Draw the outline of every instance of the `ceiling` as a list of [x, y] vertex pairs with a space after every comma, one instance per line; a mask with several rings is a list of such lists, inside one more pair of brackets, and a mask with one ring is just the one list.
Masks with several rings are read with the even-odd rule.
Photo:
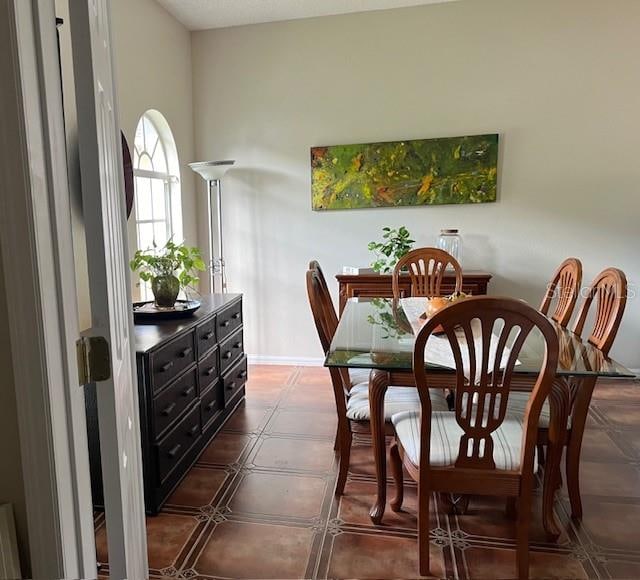
[[190, 30], [198, 30], [277, 21], [378, 10], [447, 2], [453, 0], [156, 0]]

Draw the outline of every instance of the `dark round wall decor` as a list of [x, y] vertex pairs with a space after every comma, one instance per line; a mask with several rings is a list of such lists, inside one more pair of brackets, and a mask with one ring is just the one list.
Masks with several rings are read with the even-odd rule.
[[134, 180], [132, 159], [127, 141], [123, 132], [121, 131], [122, 152], [123, 162], [123, 168], [127, 218], [129, 218], [133, 208], [134, 194]]

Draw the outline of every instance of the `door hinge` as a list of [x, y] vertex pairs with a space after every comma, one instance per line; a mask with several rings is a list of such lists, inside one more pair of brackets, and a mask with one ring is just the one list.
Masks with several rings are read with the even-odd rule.
[[82, 337], [76, 342], [77, 362], [78, 366], [79, 382], [81, 386], [98, 381], [103, 381], [111, 378], [111, 364], [109, 346], [107, 340], [103, 337], [96, 336], [92, 337]]

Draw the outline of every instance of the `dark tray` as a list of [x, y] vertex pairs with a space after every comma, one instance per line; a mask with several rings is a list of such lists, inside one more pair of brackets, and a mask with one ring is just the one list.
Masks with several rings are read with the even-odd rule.
[[134, 302], [133, 306], [134, 320], [137, 322], [181, 318], [190, 316], [200, 308], [202, 302], [195, 300], [177, 300], [173, 308], [157, 307], [153, 301]]

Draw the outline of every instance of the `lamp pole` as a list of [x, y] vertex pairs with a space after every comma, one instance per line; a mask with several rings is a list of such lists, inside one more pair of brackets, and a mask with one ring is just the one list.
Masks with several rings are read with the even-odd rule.
[[208, 228], [209, 262], [210, 291], [215, 294], [215, 281], [214, 270], [215, 266], [214, 255], [213, 228], [212, 218], [213, 214], [213, 188], [214, 180], [208, 180], [208, 194], [207, 199], [209, 223]]
[[216, 179], [217, 189], [217, 213], [218, 235], [219, 266], [220, 279], [221, 283], [221, 291], [225, 294], [227, 290], [223, 247], [223, 236], [222, 213], [222, 188], [221, 179]]
[[[222, 189], [221, 178], [235, 162], [234, 160], [202, 162], [188, 164], [192, 170], [202, 176], [208, 184], [207, 197], [207, 204], [209, 223], [208, 241], [210, 258], [209, 265], [210, 285], [211, 293], [216, 291], [216, 275], [220, 275], [220, 292], [225, 293], [227, 288], [224, 256], [223, 250], [222, 199]], [[218, 257], [215, 257], [214, 234], [214, 228], [217, 229], [217, 245]], [[213, 207], [215, 203], [216, 209], [216, 216], [214, 217]]]

